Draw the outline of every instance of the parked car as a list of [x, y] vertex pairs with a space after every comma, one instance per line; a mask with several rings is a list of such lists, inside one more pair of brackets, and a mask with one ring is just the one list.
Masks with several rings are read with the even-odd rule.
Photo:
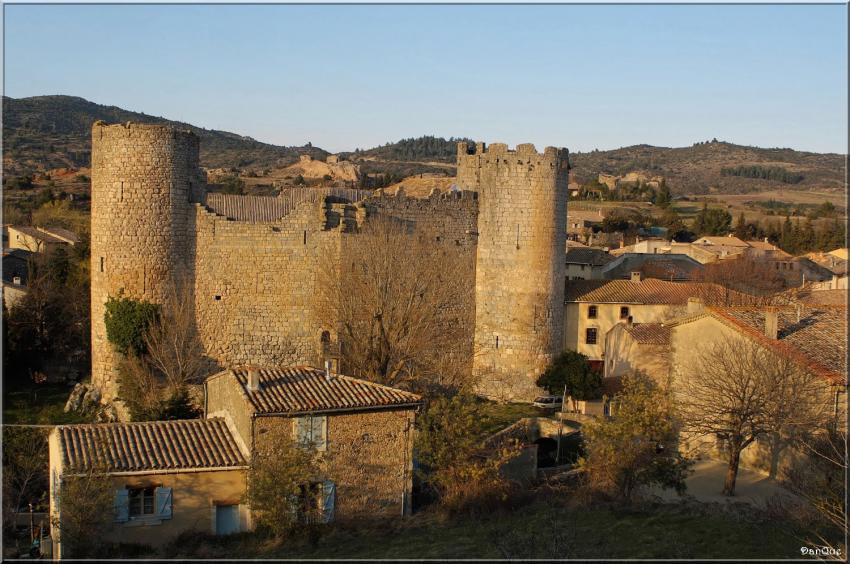
[[563, 401], [562, 396], [539, 396], [534, 399], [533, 404], [534, 406], [542, 408], [557, 409], [561, 408]]

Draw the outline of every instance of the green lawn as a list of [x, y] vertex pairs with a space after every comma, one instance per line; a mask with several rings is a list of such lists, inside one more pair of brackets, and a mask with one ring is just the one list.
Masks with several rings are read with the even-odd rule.
[[538, 501], [513, 512], [445, 521], [427, 512], [380, 526], [346, 528], [338, 525], [332, 528], [312, 547], [304, 541], [293, 541], [282, 546], [247, 535], [226, 539], [205, 538], [179, 545], [162, 556], [198, 556], [194, 549], [200, 549], [202, 557], [287, 558], [323, 559], [344, 558], [370, 559], [529, 558], [672, 558], [676, 559], [727, 558], [791, 559], [800, 557], [800, 548], [806, 535], [785, 522], [767, 522], [709, 506], [694, 504], [650, 505], [631, 511], [596, 508], [570, 508], [543, 501]]
[[547, 410], [535, 407], [530, 404], [516, 403], [507, 403], [503, 404], [495, 402], [483, 401], [480, 407], [481, 417], [479, 421], [479, 427], [475, 430], [483, 439], [487, 437], [525, 417], [548, 417], [552, 415], [551, 410]]
[[4, 387], [3, 394], [3, 424], [61, 424], [86, 422], [81, 416], [75, 413], [64, 413], [64, 406], [73, 388], [62, 384], [33, 384], [28, 386], [18, 387]]

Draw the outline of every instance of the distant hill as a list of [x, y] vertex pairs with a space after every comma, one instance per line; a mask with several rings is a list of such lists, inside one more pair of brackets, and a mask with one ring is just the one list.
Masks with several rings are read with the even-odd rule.
[[251, 138], [223, 131], [209, 130], [184, 123], [110, 106], [100, 105], [78, 97], [56, 95], [15, 99], [3, 96], [3, 163], [5, 175], [16, 175], [64, 167], [87, 167], [90, 163], [90, 145], [91, 125], [98, 120], [113, 123], [133, 122], [174, 125], [195, 132], [201, 139], [201, 164], [209, 168], [265, 168], [286, 166], [296, 161], [301, 154], [309, 154], [315, 158], [324, 158], [328, 152], [314, 147], [283, 147], [259, 142]]
[[744, 193], [771, 190], [778, 188], [800, 190], [819, 189], [844, 190], [845, 156], [833, 153], [825, 154], [797, 151], [786, 148], [769, 149], [738, 145], [720, 141], [712, 141], [681, 148], [671, 148], [640, 145], [612, 150], [570, 154], [573, 172], [579, 182], [587, 182], [601, 173], [623, 175], [629, 172], [644, 172], [651, 176], [663, 176], [674, 193]]
[[372, 159], [388, 161], [429, 162], [449, 163], [453, 165], [456, 160], [458, 142], [471, 140], [464, 138], [444, 138], [425, 135], [420, 137], [404, 139], [367, 150], [361, 150], [345, 154], [353, 159], [363, 159], [368, 160]]
[[[782, 189], [807, 190], [811, 189], [844, 190], [845, 155], [804, 152], [786, 148], [770, 149], [737, 145], [720, 141], [696, 143], [692, 147], [674, 148], [640, 145], [605, 151], [571, 153], [571, 165], [578, 181], [584, 183], [596, 178], [601, 173], [621, 175], [631, 172], [644, 172], [648, 176], [664, 176], [673, 193], [743, 193]], [[456, 142], [467, 139], [426, 136], [407, 139], [366, 150], [349, 153], [350, 159], [367, 161], [366, 170], [370, 172], [383, 168], [402, 170], [407, 163], [407, 175], [427, 172], [437, 172], [439, 168], [451, 171], [456, 159]]]

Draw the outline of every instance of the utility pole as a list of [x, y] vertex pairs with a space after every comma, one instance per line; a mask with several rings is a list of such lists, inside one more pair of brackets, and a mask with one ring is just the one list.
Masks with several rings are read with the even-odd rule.
[[559, 419], [558, 436], [556, 452], [555, 464], [556, 468], [559, 464], [561, 445], [562, 430], [563, 424], [563, 419], [564, 407], [566, 395], [566, 389], [567, 387], [565, 383], [564, 390], [562, 396], [562, 406], [558, 418]]

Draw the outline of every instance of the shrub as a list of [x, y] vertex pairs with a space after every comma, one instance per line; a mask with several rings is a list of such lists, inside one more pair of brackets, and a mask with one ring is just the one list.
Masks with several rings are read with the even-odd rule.
[[658, 388], [650, 378], [640, 373], [632, 373], [623, 378], [623, 393], [616, 395], [616, 416], [586, 423], [582, 428], [587, 455], [578, 462], [586, 472], [591, 491], [604, 494], [620, 501], [630, 502], [635, 491], [644, 486], [656, 485], [665, 488], [672, 488], [681, 494], [686, 490], [685, 479], [692, 462], [676, 452], [676, 435], [669, 393]]
[[599, 373], [591, 369], [586, 356], [574, 351], [566, 351], [554, 359], [553, 363], [538, 377], [536, 384], [545, 389], [551, 394], [562, 395], [566, 386], [566, 394], [576, 400], [592, 400], [601, 398], [601, 377]]
[[106, 310], [104, 317], [108, 340], [115, 347], [116, 351], [126, 355], [132, 353], [138, 355], [145, 352], [145, 333], [147, 329], [157, 318], [159, 309], [156, 305], [146, 301], [142, 301], [124, 297], [121, 290], [117, 297], [109, 296], [106, 305]]

